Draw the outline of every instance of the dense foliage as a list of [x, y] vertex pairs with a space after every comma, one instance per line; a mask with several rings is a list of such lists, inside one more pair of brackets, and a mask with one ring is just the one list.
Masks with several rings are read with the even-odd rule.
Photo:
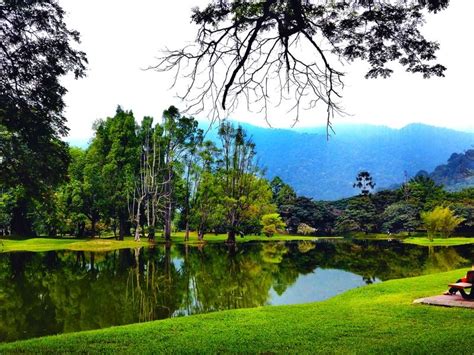
[[[68, 172], [68, 181], [53, 189], [46, 190], [47, 200], [37, 201], [25, 210], [36, 235], [56, 235], [95, 236], [109, 232], [121, 240], [126, 235], [134, 235], [137, 241], [144, 237], [152, 240], [160, 233], [169, 241], [174, 230], [183, 230], [188, 240], [190, 231], [196, 231], [199, 239], [203, 239], [206, 233], [227, 233], [229, 242], [235, 242], [236, 235], [261, 234], [270, 237], [277, 233], [309, 235], [350, 235], [356, 233], [396, 233], [428, 230], [430, 236], [437, 234], [448, 236], [455, 232], [472, 233], [474, 229], [474, 188], [465, 189], [460, 192], [448, 192], [425, 174], [420, 174], [396, 189], [374, 192], [375, 180], [369, 171], [361, 171], [355, 178], [354, 189], [360, 191], [360, 196], [334, 201], [319, 201], [297, 194], [291, 186], [278, 177], [269, 182], [263, 178], [255, 157], [255, 145], [242, 127], [234, 127], [230, 122], [223, 122], [218, 129], [216, 139], [206, 140], [195, 119], [181, 115], [174, 106], [163, 112], [162, 122], [155, 123], [152, 117], [145, 117], [139, 124], [131, 111], [125, 111], [119, 107], [114, 116], [95, 122], [95, 135], [87, 149], [69, 148], [71, 162]], [[0, 233], [10, 234], [16, 195], [10, 190], [0, 194]], [[441, 217], [440, 210], [447, 212]]]
[[32, 232], [32, 222], [28, 215], [28, 210], [34, 208], [37, 203], [48, 204], [53, 188], [65, 179], [69, 160], [68, 147], [60, 138], [66, 135], [68, 130], [63, 112], [65, 106], [63, 97], [67, 90], [61, 85], [60, 78], [68, 73], [73, 73], [77, 79], [85, 74], [86, 57], [84, 53], [74, 48], [75, 44], [79, 42], [79, 33], [68, 28], [64, 21], [64, 12], [56, 0], [34, 1], [6, 0], [0, 6], [0, 192], [7, 191], [12, 198], [10, 225], [14, 233], [27, 234]]
[[[163, 112], [162, 123], [154, 123], [152, 117], [145, 117], [139, 125], [131, 111], [125, 111], [119, 107], [114, 116], [96, 122], [94, 126], [95, 135], [87, 149], [70, 148], [71, 162], [68, 173], [68, 181], [49, 193], [48, 200], [27, 210], [36, 234], [51, 236], [69, 234], [81, 237], [86, 235], [95, 236], [108, 229], [119, 239], [133, 232], [137, 241], [142, 237], [155, 238], [155, 231], [162, 230], [165, 238], [170, 239], [172, 231], [178, 228], [186, 230], [186, 237], [192, 229], [197, 231], [201, 239], [209, 232], [226, 232], [233, 243], [237, 234], [259, 233], [263, 227], [261, 217], [276, 212], [269, 183], [264, 179], [256, 165], [254, 144], [242, 128], [226, 123], [221, 124], [219, 131], [220, 143], [216, 144], [203, 139], [203, 134], [194, 118], [182, 116], [174, 106]], [[8, 232], [11, 219], [10, 194], [4, 192], [0, 197], [0, 223], [4, 234]], [[280, 223], [274, 222], [275, 231], [283, 228]]]
[[344, 235], [360, 232], [367, 233], [390, 233], [406, 232], [411, 233], [417, 230], [428, 230], [430, 234], [437, 233], [443, 236], [450, 236], [455, 230], [467, 234], [474, 232], [474, 188], [465, 189], [459, 192], [449, 192], [429, 178], [424, 176], [417, 176], [395, 190], [384, 190], [371, 194], [362, 189], [360, 196], [334, 201], [316, 201], [310, 198], [296, 195], [292, 188], [277, 177], [270, 182], [274, 192], [274, 200], [282, 217], [290, 233], [329, 235], [333, 234]]

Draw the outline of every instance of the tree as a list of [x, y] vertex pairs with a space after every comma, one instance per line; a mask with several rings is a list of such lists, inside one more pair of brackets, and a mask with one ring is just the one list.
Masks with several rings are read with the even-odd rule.
[[194, 8], [191, 20], [199, 27], [195, 44], [177, 50], [167, 51], [154, 68], [160, 71], [175, 71], [175, 84], [181, 74], [188, 82], [182, 98], [189, 100], [189, 109], [199, 112], [205, 110], [208, 99], [211, 105], [209, 116], [215, 119], [225, 116], [224, 112], [232, 111], [242, 99], [250, 108], [255, 104], [266, 113], [271, 103], [270, 98], [276, 96], [275, 106], [285, 100], [291, 100], [291, 105], [296, 112], [295, 123], [298, 119], [300, 107], [314, 108], [319, 101], [326, 105], [328, 130], [332, 114], [341, 111], [337, 101], [341, 96], [343, 72], [336, 68], [337, 59], [350, 62], [360, 58], [370, 65], [366, 78], [388, 77], [394, 71], [386, 66], [393, 61], [398, 61], [408, 72], [421, 73], [424, 77], [443, 76], [446, 68], [439, 64], [432, 64], [439, 45], [424, 38], [420, 31], [426, 11], [436, 12], [447, 7], [449, 0], [427, 0], [391, 2], [379, 0], [340, 0], [323, 2], [303, 0], [269, 0], [259, 1], [223, 0], [211, 1], [204, 9]]
[[437, 206], [434, 210], [427, 212], [422, 212], [421, 217], [427, 230], [429, 239], [432, 240], [434, 234], [438, 232], [444, 237], [449, 237], [452, 233], [464, 219], [460, 217], [455, 216], [453, 212], [447, 207]]
[[432, 209], [437, 205], [441, 203], [445, 198], [445, 192], [442, 186], [436, 184], [436, 182], [429, 177], [421, 174], [419, 174], [408, 182], [406, 187], [401, 188], [408, 191], [408, 201], [412, 202], [425, 211]]
[[272, 179], [270, 183], [271, 188], [273, 197], [272, 196], [272, 201], [279, 207], [283, 205], [287, 205], [292, 203], [296, 198], [296, 194], [293, 188], [289, 185], [284, 182], [281, 178], [277, 176]]
[[171, 238], [171, 231], [174, 208], [175, 208], [175, 190], [176, 170], [182, 157], [188, 153], [195, 151], [197, 145], [202, 143], [203, 130], [198, 129], [198, 123], [194, 118], [182, 116], [176, 107], [172, 106], [163, 112], [163, 131], [162, 144], [163, 150], [165, 171], [164, 190], [165, 197], [164, 218], [164, 238], [169, 241]]
[[235, 243], [235, 239], [236, 233], [243, 233], [243, 225], [245, 221], [254, 220], [254, 225], [258, 225], [261, 215], [272, 212], [268, 210], [272, 196], [269, 184], [263, 179], [258, 176], [259, 170], [255, 162], [255, 144], [247, 137], [245, 131], [240, 127], [234, 128], [229, 122], [223, 122], [219, 129], [219, 135], [222, 147], [222, 162], [220, 167], [217, 172], [222, 186], [223, 198], [222, 202], [224, 210], [225, 220], [225, 225], [228, 235], [228, 243]]
[[87, 153], [89, 161], [87, 168], [99, 173], [96, 183], [101, 184], [103, 189], [106, 193], [101, 204], [102, 214], [118, 223], [119, 231], [118, 239], [123, 240], [124, 235], [129, 233], [129, 222], [128, 199], [133, 193], [135, 177], [139, 169], [140, 156], [139, 143], [137, 135], [137, 126], [132, 112], [118, 107], [114, 117], [109, 117], [105, 120], [99, 120], [95, 125], [95, 136]]
[[419, 215], [418, 209], [414, 206], [404, 201], [399, 201], [388, 206], [383, 213], [382, 218], [384, 222], [382, 226], [383, 229], [390, 232], [395, 232], [403, 230], [410, 232], [415, 230], [420, 224]]
[[135, 224], [135, 241], [140, 241], [140, 227], [144, 236], [146, 228], [149, 240], [154, 240], [155, 236], [155, 230], [158, 220], [158, 216], [162, 214], [165, 207], [164, 182], [165, 169], [164, 162], [164, 150], [162, 145], [163, 127], [157, 124], [153, 127], [153, 117], [144, 117], [139, 130], [138, 135], [140, 150], [140, 168], [134, 180], [135, 187], [133, 193], [133, 197], [129, 206], [130, 212], [130, 218]]
[[360, 189], [360, 193], [364, 196], [368, 196], [374, 188], [376, 184], [373, 182], [373, 178], [368, 171], [360, 171], [356, 178], [356, 182], [353, 185], [354, 188], [356, 188]]
[[187, 200], [189, 212], [186, 211], [185, 223], [186, 235], [188, 234], [189, 224], [193, 225], [198, 234], [198, 239], [202, 240], [206, 231], [218, 226], [224, 218], [223, 214], [222, 199], [222, 186], [219, 182], [219, 178], [217, 170], [217, 160], [220, 159], [220, 151], [212, 141], [204, 141], [198, 152], [199, 159], [192, 172], [192, 176], [188, 185], [192, 185], [192, 188], [188, 188], [188, 193]]
[[65, 180], [69, 158], [67, 145], [59, 139], [66, 135], [68, 130], [63, 112], [65, 105], [63, 99], [66, 89], [60, 84], [60, 78], [71, 71], [78, 78], [84, 76], [87, 61], [84, 53], [73, 48], [73, 42], [79, 43], [79, 33], [67, 27], [64, 21], [64, 12], [56, 0], [32, 1], [4, 0], [0, 8], [0, 66], [1, 70], [0, 91], [0, 165], [1, 172], [0, 184], [7, 188], [18, 186], [16, 204], [13, 209], [11, 225], [13, 234], [28, 234], [32, 233], [31, 222], [27, 216], [33, 204], [31, 199], [45, 197], [44, 191]]
[[280, 232], [286, 228], [286, 224], [282, 221], [281, 216], [277, 213], [272, 213], [270, 214], [266, 214], [262, 216], [261, 220], [261, 224], [263, 228], [263, 232], [267, 237], [271, 237], [278, 232]]
[[338, 233], [343, 233], [343, 234], [354, 231], [362, 231], [367, 234], [374, 231], [377, 225], [377, 212], [373, 203], [369, 196], [357, 196], [349, 201], [348, 205], [341, 216], [338, 217], [336, 221], [336, 229]]

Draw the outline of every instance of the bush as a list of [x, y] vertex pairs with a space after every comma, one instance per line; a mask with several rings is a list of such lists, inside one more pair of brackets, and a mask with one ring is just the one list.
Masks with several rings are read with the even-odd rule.
[[297, 231], [298, 234], [307, 235], [308, 235], [312, 234], [316, 232], [316, 229], [304, 223], [300, 223], [298, 226]]
[[261, 220], [261, 224], [263, 227], [263, 232], [267, 237], [271, 237], [278, 232], [279, 232], [285, 229], [286, 227], [285, 223], [282, 221], [281, 216], [277, 213], [273, 213], [271, 214], [267, 214], [262, 216]]
[[424, 212], [420, 214], [428, 234], [429, 239], [433, 241], [433, 236], [437, 233], [444, 237], [449, 237], [453, 232], [464, 220], [464, 218], [453, 215], [455, 214], [447, 207], [438, 206], [433, 210], [428, 212]]

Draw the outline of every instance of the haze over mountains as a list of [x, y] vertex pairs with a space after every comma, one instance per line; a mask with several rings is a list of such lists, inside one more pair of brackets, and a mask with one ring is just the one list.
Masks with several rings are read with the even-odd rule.
[[[325, 127], [290, 129], [274, 129], [254, 126], [246, 123], [240, 123], [256, 144], [257, 156], [259, 165], [266, 168], [266, 176], [271, 179], [275, 176], [279, 176], [293, 187], [299, 194], [321, 200], [331, 200], [351, 196], [359, 193], [352, 186], [359, 171], [366, 170], [371, 173], [379, 189], [388, 187], [402, 183], [405, 179], [404, 171], [411, 177], [421, 170], [432, 172], [438, 165], [445, 164], [453, 153], [462, 153], [474, 146], [474, 132], [464, 132], [421, 124], [411, 124], [400, 129], [393, 129], [385, 126], [365, 125], [343, 125], [335, 127], [336, 133], [327, 140]], [[207, 138], [215, 140], [217, 137], [215, 129], [207, 133]], [[72, 141], [72, 145], [86, 146], [84, 141]], [[207, 129], [206, 124], [201, 125]]]
[[[243, 123], [242, 125], [255, 142], [260, 165], [266, 167], [266, 175], [269, 179], [277, 175], [296, 189], [297, 193], [322, 200], [331, 200], [354, 195], [358, 193], [352, 186], [359, 171], [366, 170], [372, 174], [378, 188], [389, 187], [403, 182], [405, 178], [404, 171], [412, 178], [419, 170], [433, 171], [439, 164], [444, 164], [453, 153], [461, 153], [474, 146], [474, 133], [459, 131], [420, 124], [411, 124], [400, 129], [393, 129], [385, 126], [365, 125], [343, 125], [336, 128], [336, 133], [327, 140], [325, 127], [320, 127], [301, 129], [274, 129], [258, 127]], [[216, 133], [211, 132], [209, 137]]]

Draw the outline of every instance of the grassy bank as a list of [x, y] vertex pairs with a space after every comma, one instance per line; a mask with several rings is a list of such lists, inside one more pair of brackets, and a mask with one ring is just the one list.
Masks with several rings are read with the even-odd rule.
[[[237, 243], [253, 242], [257, 241], [259, 242], [274, 241], [301, 241], [308, 240], [308, 241], [320, 239], [333, 239], [335, 238], [340, 239], [343, 237], [328, 237], [326, 238], [306, 236], [294, 235], [289, 235], [277, 234], [271, 237], [251, 235], [247, 235], [243, 237], [237, 236], [236, 239]], [[204, 241], [199, 241], [195, 232], [190, 234], [188, 243], [192, 244], [209, 243], [219, 243], [227, 241], [227, 234], [208, 234], [204, 236]], [[172, 235], [172, 241], [178, 243], [185, 243], [185, 236], [184, 232], [178, 232]], [[158, 242], [163, 239], [157, 238]]]
[[68, 239], [46, 238], [30, 238], [32, 239], [18, 240], [0, 240], [0, 252], [24, 251], [39, 252], [58, 250], [71, 250], [94, 251], [106, 251], [127, 248], [133, 248], [141, 246], [147, 246], [151, 244], [147, 242], [135, 242], [131, 237], [123, 241], [119, 241], [111, 239]]
[[474, 336], [472, 325], [474, 310], [417, 305], [412, 304], [413, 299], [440, 293], [446, 289], [446, 284], [465, 273], [465, 269], [444, 273], [386, 282], [352, 290], [324, 302], [290, 306], [266, 307], [220, 312], [85, 332], [67, 334], [0, 345], [0, 354], [14, 351], [34, 353], [69, 352], [147, 353], [154, 352], [189, 352], [198, 353], [218, 352], [283, 353], [424, 353], [469, 352], [469, 342], [465, 342]]
[[[57, 238], [33, 238], [21, 240], [14, 240], [0, 239], [0, 252], [24, 251], [39, 252], [58, 250], [106, 251], [120, 249], [152, 246], [156, 243], [164, 243], [164, 239], [157, 236], [155, 243], [151, 243], [144, 239], [139, 242], [135, 242], [132, 237], [127, 237], [122, 242], [114, 239], [75, 239], [67, 238], [63, 239]], [[314, 240], [318, 238], [299, 236], [277, 235], [270, 238], [259, 236], [246, 236], [242, 238], [238, 237], [236, 241], [240, 243], [259, 241], [291, 241]], [[223, 234], [215, 235], [206, 235], [204, 241], [199, 241], [195, 234], [191, 234], [188, 244], [195, 245], [205, 243], [218, 243], [225, 242], [227, 236]], [[180, 244], [185, 242], [184, 237], [184, 233], [176, 233], [172, 238], [172, 242]]]
[[404, 239], [404, 243], [413, 244], [423, 246], [453, 246], [470, 244], [474, 244], [474, 238], [462, 237], [440, 238], [435, 238], [431, 241], [426, 237], [415, 237], [411, 238]]

